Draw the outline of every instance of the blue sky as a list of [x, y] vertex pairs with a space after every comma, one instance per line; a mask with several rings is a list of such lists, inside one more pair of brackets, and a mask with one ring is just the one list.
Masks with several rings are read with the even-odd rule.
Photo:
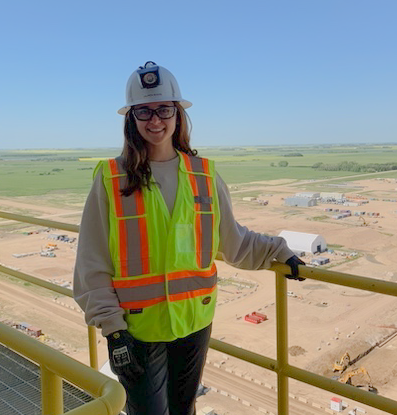
[[0, 148], [118, 147], [122, 145], [122, 117], [115, 112], [124, 104], [126, 81], [133, 70], [150, 59], [169, 69], [177, 78], [184, 97], [194, 103], [188, 111], [193, 123], [193, 145], [260, 145], [324, 143], [397, 142], [397, 0], [316, 0], [176, 1], [97, 1], [86, 0], [52, 1], [4, 1], [0, 2], [1, 71], [0, 84]]

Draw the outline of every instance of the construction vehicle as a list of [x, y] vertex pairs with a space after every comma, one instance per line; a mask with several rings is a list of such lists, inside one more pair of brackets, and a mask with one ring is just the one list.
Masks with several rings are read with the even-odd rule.
[[338, 380], [339, 382], [352, 385], [352, 378], [361, 375], [363, 375], [357, 383], [361, 383], [360, 384], [356, 384], [353, 386], [362, 387], [363, 387], [368, 390], [374, 390], [370, 377], [367, 371], [364, 367], [360, 367], [360, 368], [352, 370], [349, 372], [347, 372], [339, 377]]
[[368, 226], [368, 224], [365, 220], [363, 216], [360, 215], [359, 218], [359, 220], [361, 220], [364, 222], [360, 225], [363, 226]]
[[40, 255], [44, 257], [56, 257], [55, 253], [51, 251], [44, 251], [44, 250], [40, 252]]
[[339, 361], [335, 361], [335, 362], [333, 365], [333, 370], [334, 372], [338, 371], [343, 372], [350, 364], [350, 355], [347, 353], [349, 352], [345, 352]]

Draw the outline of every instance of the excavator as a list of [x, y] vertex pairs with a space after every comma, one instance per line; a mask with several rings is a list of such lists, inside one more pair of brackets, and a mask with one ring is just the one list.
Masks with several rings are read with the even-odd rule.
[[335, 362], [333, 365], [333, 371], [336, 372], [336, 371], [343, 372], [350, 364], [350, 355], [347, 353], [349, 352], [345, 352], [343, 356], [341, 357], [339, 361], [335, 361]]
[[364, 367], [360, 367], [360, 368], [352, 370], [349, 372], [347, 372], [340, 376], [338, 380], [339, 382], [352, 385], [352, 383], [351, 379], [356, 376], [363, 375], [361, 378], [360, 383], [365, 383], [363, 384], [358, 384], [353, 386], [362, 387], [370, 391], [376, 390], [375, 389], [372, 384], [371, 379], [367, 371]]

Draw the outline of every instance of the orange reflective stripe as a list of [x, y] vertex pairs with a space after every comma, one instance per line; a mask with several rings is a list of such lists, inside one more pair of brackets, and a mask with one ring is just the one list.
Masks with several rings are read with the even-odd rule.
[[[123, 210], [121, 202], [120, 193], [120, 189], [118, 177], [112, 177], [113, 199], [114, 199], [116, 214], [119, 218], [123, 216]], [[118, 167], [115, 159], [111, 159], [108, 161], [112, 176], [116, 176], [119, 174], [118, 169]]]
[[145, 212], [143, 196], [143, 192], [140, 190], [135, 192], [134, 193], [135, 198], [137, 215], [143, 215]]
[[148, 307], [157, 304], [166, 300], [166, 299], [165, 295], [164, 297], [159, 297], [154, 299], [148, 300], [137, 301], [120, 303], [120, 306], [125, 309], [135, 309]]
[[121, 217], [124, 216], [123, 211], [123, 209], [120, 196], [120, 191], [119, 182], [118, 178], [112, 178], [113, 193], [115, 204], [115, 208], [117, 217]]
[[185, 166], [188, 172], [192, 172], [192, 168], [189, 156], [185, 153], [184, 152], [180, 152], [180, 153], [182, 156], [184, 160], [185, 164]]
[[[118, 232], [119, 236], [118, 241], [120, 257], [120, 274], [124, 277], [128, 276], [128, 269], [127, 238], [127, 230], [126, 225], [124, 220], [118, 220]], [[121, 201], [121, 196], [120, 192], [119, 179], [118, 177], [112, 177], [113, 198], [114, 200], [116, 213], [117, 217], [123, 217], [123, 209]], [[119, 174], [117, 163], [115, 159], [108, 160], [111, 173], [116, 176]]]
[[112, 175], [117, 175], [119, 174], [116, 160], [114, 159], [109, 159], [108, 161], [110, 169]]
[[183, 278], [198, 277], [196, 276], [203, 277], [212, 277], [217, 270], [216, 267], [215, 263], [214, 263], [211, 268], [210, 270], [204, 271], [182, 271], [174, 272], [167, 274], [167, 279], [170, 280], [174, 280]]
[[209, 174], [209, 164], [208, 159], [201, 159], [203, 167], [203, 171], [205, 174]]
[[[208, 191], [208, 195], [209, 197], [213, 197], [212, 183], [210, 177], [206, 177], [207, 187]], [[212, 210], [212, 204], [211, 206], [211, 212]]]
[[131, 287], [144, 286], [153, 284], [164, 283], [165, 281], [165, 276], [163, 275], [158, 275], [160, 276], [155, 276], [144, 278], [139, 279], [121, 280], [113, 280], [113, 287], [116, 288], [127, 288]]
[[[148, 235], [146, 217], [142, 217], [138, 219], [140, 244], [141, 256], [141, 260], [142, 274], [150, 274], [149, 251]], [[145, 210], [143, 194], [141, 190], [135, 192], [135, 198], [137, 210], [137, 215], [145, 215]]]
[[199, 296], [211, 294], [216, 288], [216, 285], [212, 286], [214, 287], [191, 291], [175, 294], [173, 294], [168, 296], [170, 301], [178, 301], [197, 297]]

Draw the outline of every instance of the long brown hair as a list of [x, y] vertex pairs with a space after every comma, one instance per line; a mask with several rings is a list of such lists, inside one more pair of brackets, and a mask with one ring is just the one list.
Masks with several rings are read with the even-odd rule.
[[[150, 190], [150, 182], [151, 170], [149, 162], [149, 154], [147, 142], [142, 137], [139, 133], [137, 128], [135, 119], [131, 108], [125, 116], [124, 129], [124, 144], [122, 154], [123, 162], [123, 166], [127, 174], [127, 181], [126, 186], [119, 192], [124, 196], [130, 196], [135, 190], [140, 190], [145, 186]], [[176, 127], [172, 139], [173, 147], [177, 150], [193, 156], [197, 155], [197, 150], [191, 149], [190, 144], [191, 121], [184, 109], [179, 102], [174, 102], [177, 109]]]

